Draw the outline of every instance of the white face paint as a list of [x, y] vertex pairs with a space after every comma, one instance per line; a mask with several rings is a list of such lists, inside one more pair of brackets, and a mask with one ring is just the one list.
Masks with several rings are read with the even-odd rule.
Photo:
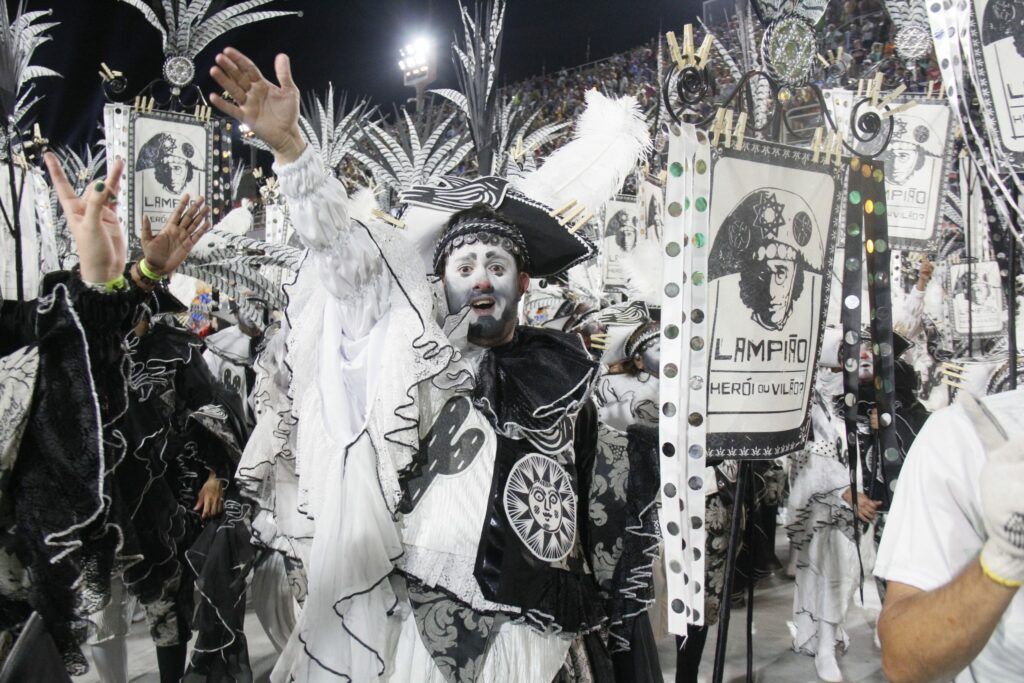
[[479, 243], [462, 245], [451, 252], [445, 265], [444, 282], [449, 311], [453, 314], [469, 306], [469, 326], [468, 341], [479, 346], [495, 346], [506, 342], [510, 339], [516, 324], [518, 302], [520, 297], [519, 274], [513, 255], [501, 247]]
[[859, 373], [859, 380], [862, 382], [868, 382], [874, 380], [874, 361], [873, 354], [869, 345], [862, 342], [860, 352]]
[[656, 341], [649, 345], [642, 355], [644, 370], [656, 377], [660, 377], [660, 341]]

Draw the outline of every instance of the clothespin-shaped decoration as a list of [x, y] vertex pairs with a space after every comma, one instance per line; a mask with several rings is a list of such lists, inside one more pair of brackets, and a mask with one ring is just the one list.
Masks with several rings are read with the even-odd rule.
[[946, 385], [958, 389], [966, 389], [965, 383], [966, 379], [964, 366], [947, 361], [942, 363], [940, 373], [942, 377], [941, 382]]
[[200, 121], [209, 121], [212, 116], [212, 111], [211, 107], [199, 104], [196, 104], [193, 114], [196, 119]]
[[743, 148], [745, 133], [745, 129], [747, 124], [748, 116], [747, 112], [741, 112], [738, 118], [735, 131], [735, 139], [734, 148], [741, 151]]
[[724, 125], [725, 147], [732, 147], [733, 129], [733, 109], [728, 109], [725, 113]]
[[885, 119], [890, 117], [896, 114], [909, 110], [915, 106], [915, 101], [908, 101], [894, 108], [885, 111], [881, 114], [881, 118]]
[[123, 73], [122, 72], [110, 69], [105, 63], [101, 63], [99, 73], [102, 81], [107, 82], [123, 77]]
[[862, 79], [858, 79], [857, 86], [856, 99], [860, 99], [864, 93], [864, 89], [865, 81]]
[[688, 66], [692, 66], [694, 62], [694, 43], [693, 28], [692, 24], [686, 24], [684, 27], [683, 54], [684, 63]]
[[834, 61], [837, 62], [841, 60], [844, 54], [844, 48], [845, 47], [841, 46], [837, 48], [836, 57]]
[[[827, 69], [831, 66], [830, 62], [823, 56], [818, 52], [817, 57], [818, 61], [822, 64], [823, 67]], [[831, 50], [829, 52], [829, 57], [832, 58], [833, 54]]]
[[660, 186], [664, 187], [667, 180], [667, 172], [664, 168], [657, 176], [658, 182]]
[[836, 60], [836, 56], [834, 51], [830, 49], [827, 54], [828, 58], [828, 63], [831, 64], [835, 64]]
[[608, 338], [608, 334], [604, 333], [598, 333], [590, 336], [590, 346], [591, 348], [604, 351], [608, 349], [607, 342]]
[[830, 131], [824, 142], [823, 147], [824, 154], [823, 163], [827, 165], [831, 162], [831, 156], [834, 145], [835, 132]]
[[406, 226], [404, 222], [394, 217], [378, 208], [374, 208], [371, 212], [373, 216], [399, 229], [405, 229]]
[[666, 35], [666, 40], [668, 44], [670, 56], [678, 69], [681, 70], [686, 66], [683, 60], [682, 53], [674, 32], [669, 31]]
[[136, 96], [133, 107], [137, 112], [148, 113], [153, 111], [155, 107], [155, 97]]
[[[23, 149], [28, 150], [32, 149], [42, 151], [48, 143], [48, 139], [42, 136], [41, 130], [39, 124], [35, 123], [33, 126], [33, 138], [25, 143], [24, 142]], [[26, 155], [30, 159], [36, 159], [37, 154]]]
[[893, 90], [880, 101], [878, 105], [878, 109], [884, 109], [907, 89], [905, 84], [900, 84], [897, 88]]
[[721, 135], [723, 131], [724, 119], [726, 114], [725, 109], [719, 108], [716, 113], [712, 128], [712, 146], [717, 146]]
[[877, 107], [878, 105], [878, 99], [883, 85], [884, 75], [882, 72], [877, 72], [873, 80], [871, 91], [871, 105]]
[[710, 55], [710, 51], [713, 43], [711, 34], [709, 33], [705, 35], [705, 36], [697, 55], [697, 67], [702, 68], [707, 65]]
[[812, 159], [813, 163], [818, 163], [821, 155], [824, 132], [824, 128], [820, 127], [815, 130], [813, 137], [811, 150], [812, 152]]
[[262, 168], [258, 167], [257, 167], [252, 170], [252, 174], [254, 178], [258, 180], [262, 178], [263, 176], [263, 172]]
[[842, 132], [836, 132], [834, 135], [832, 143], [833, 143], [832, 151], [833, 157], [833, 164], [838, 167], [842, 162], [842, 153], [844, 144], [844, 140]]
[[593, 213], [587, 211], [585, 206], [572, 199], [559, 208], [549, 212], [549, 215], [557, 220], [560, 226], [569, 227], [569, 232], [574, 234], [589, 222], [593, 217]]

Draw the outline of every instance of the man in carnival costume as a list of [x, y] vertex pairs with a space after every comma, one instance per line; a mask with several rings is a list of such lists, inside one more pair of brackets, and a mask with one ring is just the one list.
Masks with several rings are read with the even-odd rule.
[[[227, 49], [211, 73], [233, 101], [214, 95], [214, 105], [245, 123], [274, 150], [282, 191], [315, 268], [300, 274], [290, 303], [293, 412], [298, 416], [296, 464], [302, 510], [316, 522], [307, 569], [309, 586], [305, 607], [273, 674], [273, 680], [549, 681], [561, 674], [571, 679], [611, 680], [611, 664], [597, 631], [606, 621], [599, 587], [593, 576], [588, 491], [596, 451], [597, 421], [590, 395], [599, 368], [575, 335], [516, 326], [518, 304], [531, 276], [549, 277], [593, 256], [593, 245], [575, 233], [611, 194], [650, 143], [645, 125], [631, 97], [613, 103], [594, 93], [575, 140], [514, 187], [503, 178], [447, 179], [441, 186], [412, 188], [405, 196], [404, 232], [380, 222], [366, 225], [350, 220], [347, 194], [300, 135], [298, 124], [299, 96], [286, 55], [277, 56], [275, 86], [239, 51]], [[589, 192], [575, 197], [571, 178], [586, 176]], [[597, 153], [581, 132], [588, 124], [601, 140]], [[427, 272], [444, 285], [432, 291]]]

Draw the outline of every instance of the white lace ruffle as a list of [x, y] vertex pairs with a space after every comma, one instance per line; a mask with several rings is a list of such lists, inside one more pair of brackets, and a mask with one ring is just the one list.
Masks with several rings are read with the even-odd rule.
[[411, 254], [395, 228], [381, 224], [364, 225], [347, 221], [347, 198], [341, 184], [325, 172], [319, 159], [309, 150], [295, 163], [278, 170], [294, 224], [310, 251], [311, 268], [303, 268], [289, 295], [287, 361], [292, 373], [289, 394], [294, 423], [296, 507], [315, 522], [308, 565], [309, 593], [297, 625], [273, 673], [274, 681], [378, 680], [391, 660], [400, 622], [393, 609], [400, 604], [389, 579], [404, 549], [393, 517], [399, 498], [398, 473], [412, 463], [421, 437], [454, 390], [470, 388], [471, 374], [433, 319], [433, 299], [418, 256]]

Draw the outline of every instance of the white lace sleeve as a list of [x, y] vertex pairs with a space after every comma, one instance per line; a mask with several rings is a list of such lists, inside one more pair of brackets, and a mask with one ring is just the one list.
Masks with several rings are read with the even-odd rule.
[[365, 338], [386, 313], [390, 294], [390, 278], [378, 248], [365, 228], [360, 224], [350, 221], [348, 213], [349, 200], [343, 185], [324, 168], [322, 161], [310, 145], [294, 163], [273, 167], [281, 182], [282, 191], [287, 201], [292, 222], [305, 245], [309, 248], [321, 280], [337, 304], [342, 334], [348, 341]]

